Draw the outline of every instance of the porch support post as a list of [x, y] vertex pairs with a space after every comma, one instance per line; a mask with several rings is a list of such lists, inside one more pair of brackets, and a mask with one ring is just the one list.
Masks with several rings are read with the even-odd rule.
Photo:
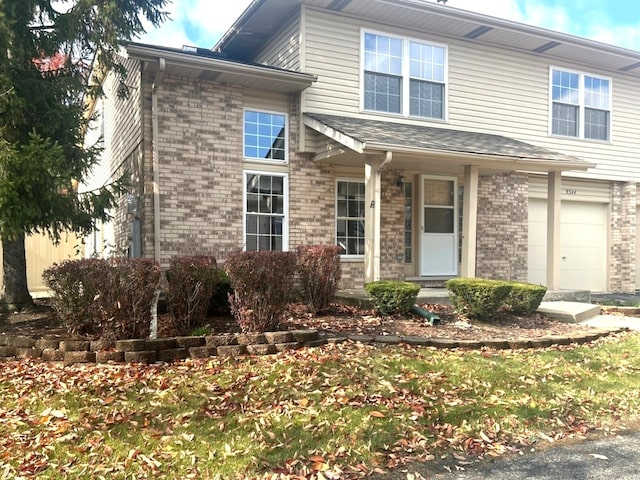
[[551, 172], [548, 174], [547, 203], [547, 242], [546, 285], [549, 290], [558, 290], [560, 287], [560, 264], [561, 260], [560, 253], [560, 235], [561, 213], [561, 172]]
[[365, 256], [365, 272], [364, 279], [365, 283], [380, 280], [381, 244], [381, 171], [384, 165], [390, 161], [392, 156], [391, 152], [387, 152], [383, 158], [375, 158], [367, 157], [365, 161]]
[[478, 191], [478, 166], [466, 165], [464, 169], [463, 215], [462, 228], [462, 252], [460, 277], [464, 278], [474, 278], [476, 274], [477, 205]]

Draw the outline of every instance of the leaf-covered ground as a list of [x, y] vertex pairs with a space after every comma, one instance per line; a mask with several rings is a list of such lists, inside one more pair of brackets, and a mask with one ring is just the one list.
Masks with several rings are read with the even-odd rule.
[[[481, 321], [470, 319], [458, 314], [450, 305], [422, 305], [423, 308], [437, 314], [440, 319], [433, 326], [426, 320], [411, 313], [404, 315], [376, 316], [372, 310], [337, 304], [333, 304], [328, 311], [315, 315], [308, 312], [306, 306], [299, 304], [291, 304], [281, 326], [283, 330], [306, 328], [315, 328], [324, 336], [342, 336], [350, 334], [390, 335], [417, 336], [472, 340], [497, 339], [514, 340], [524, 338], [532, 338], [550, 335], [575, 334], [594, 329], [591, 327], [558, 321], [537, 313], [525, 315], [517, 315], [505, 312], [490, 321]], [[43, 304], [38, 306], [33, 312], [8, 314], [0, 314], [0, 335], [23, 335], [35, 337], [66, 338], [70, 336], [67, 329], [60, 323], [47, 305]], [[207, 319], [207, 327], [203, 330], [212, 333], [235, 332], [240, 330], [232, 316], [212, 316]], [[159, 316], [160, 336], [172, 336], [176, 334], [169, 329], [168, 315], [164, 314]]]
[[443, 461], [462, 465], [479, 458], [517, 451], [536, 443], [597, 430], [623, 429], [626, 421], [639, 417], [640, 397], [637, 380], [640, 368], [640, 335], [625, 334], [579, 347], [568, 346], [538, 350], [477, 351], [445, 350], [399, 346], [382, 348], [348, 342], [265, 357], [181, 362], [173, 365], [83, 365], [66, 367], [57, 363], [14, 361], [0, 362], [0, 478], [168, 478], [233, 479], [248, 478], [291, 479], [353, 479], [399, 467], [409, 461]]

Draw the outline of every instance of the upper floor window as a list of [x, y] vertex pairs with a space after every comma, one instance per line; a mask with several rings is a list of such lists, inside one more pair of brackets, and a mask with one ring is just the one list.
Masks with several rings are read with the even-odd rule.
[[286, 114], [249, 110], [244, 110], [244, 158], [249, 159], [279, 161], [285, 161], [287, 157]]
[[363, 37], [363, 69], [364, 91], [363, 108], [367, 110], [438, 119], [445, 119], [445, 94], [447, 50], [445, 46], [366, 32]]
[[555, 69], [551, 70], [551, 91], [552, 107], [551, 134], [606, 141], [610, 139], [611, 80], [581, 73]]

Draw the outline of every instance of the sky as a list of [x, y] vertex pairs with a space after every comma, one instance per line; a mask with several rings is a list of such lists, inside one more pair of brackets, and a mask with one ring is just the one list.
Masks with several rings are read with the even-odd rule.
[[[446, 7], [453, 7], [476, 12], [583, 37], [635, 50], [640, 51], [640, 2], [636, 0], [448, 0]], [[168, 9], [172, 20], [166, 22], [158, 29], [149, 28], [147, 34], [137, 41], [163, 46], [180, 48], [184, 45], [211, 48], [246, 8], [251, 0], [171, 0]]]

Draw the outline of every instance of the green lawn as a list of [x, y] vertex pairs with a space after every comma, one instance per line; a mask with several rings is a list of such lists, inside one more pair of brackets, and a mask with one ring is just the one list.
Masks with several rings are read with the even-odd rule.
[[296, 351], [267, 357], [185, 362], [168, 366], [94, 365], [67, 367], [56, 363], [0, 362], [0, 478], [28, 477], [49, 478], [185, 478], [211, 479], [260, 478], [356, 478], [373, 470], [386, 470], [407, 459], [426, 460], [446, 455], [459, 461], [528, 447], [534, 443], [599, 429], [621, 428], [640, 414], [640, 393], [637, 380], [640, 368], [640, 336], [629, 334], [599, 341], [590, 346], [552, 348], [536, 351], [441, 351], [428, 348], [392, 347], [380, 348], [350, 343]]

